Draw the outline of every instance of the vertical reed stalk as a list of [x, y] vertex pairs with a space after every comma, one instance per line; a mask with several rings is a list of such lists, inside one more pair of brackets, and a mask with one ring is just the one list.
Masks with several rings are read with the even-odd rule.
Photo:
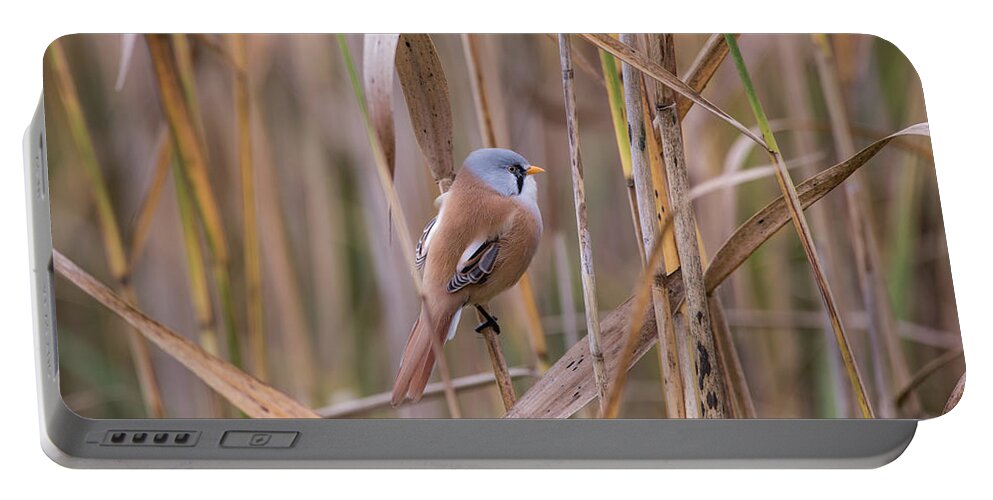
[[[52, 70], [59, 97], [64, 109], [69, 129], [90, 185], [97, 211], [98, 222], [102, 235], [105, 258], [112, 277], [125, 301], [132, 305], [137, 303], [131, 277], [131, 270], [112, 202], [85, 118], [62, 45], [54, 42], [50, 49]], [[147, 416], [153, 418], [163, 418], [165, 414], [161, 394], [146, 340], [136, 330], [128, 329], [128, 342]]]
[[243, 220], [243, 251], [247, 313], [248, 348], [254, 374], [262, 380], [269, 379], [266, 352], [264, 313], [262, 297], [262, 275], [260, 257], [260, 244], [258, 230], [255, 179], [253, 160], [251, 129], [252, 122], [250, 84], [247, 68], [247, 48], [243, 35], [231, 35], [229, 39], [231, 43], [232, 60], [234, 64], [233, 84], [234, 104], [234, 111], [237, 133], [238, 164], [240, 173]]
[[725, 39], [729, 47], [750, 105], [757, 120], [772, 163], [776, 169], [777, 179], [788, 209], [821, 294], [822, 299], [831, 319], [835, 336], [862, 414], [863, 418], [874, 418], [874, 413], [865, 391], [861, 376], [841, 320], [834, 296], [824, 274], [798, 195], [787, 168], [783, 163], [781, 154], [764, 111], [759, 101], [736, 41], [732, 35], [725, 35]]
[[469, 74], [469, 80], [476, 111], [476, 116], [484, 147], [491, 148], [497, 145], [497, 140], [487, 95], [485, 89], [485, 78], [479, 65], [480, 51], [477, 36], [469, 34], [462, 34], [461, 39], [466, 63]]
[[[895, 335], [893, 314], [882, 274], [881, 260], [876, 239], [872, 206], [866, 198], [866, 189], [864, 175], [857, 171], [845, 184], [845, 196], [847, 209], [849, 234], [853, 244], [863, 302], [870, 321], [868, 329], [873, 358], [873, 367], [880, 418], [890, 418], [894, 416], [893, 397], [893, 375], [902, 371], [909, 377], [909, 371]], [[839, 158], [847, 158], [857, 153], [832, 50], [827, 35], [812, 35], [817, 49], [817, 67], [829, 117], [836, 151]], [[897, 348], [890, 350], [891, 345]]]
[[[693, 363], [689, 356], [689, 341], [684, 328], [676, 328], [676, 324], [685, 325], [682, 320], [685, 313], [685, 305], [673, 312], [668, 301], [661, 301], [661, 322], [665, 330], [672, 333], [667, 338], [667, 344], [659, 346], [658, 352], [660, 365], [668, 368], [660, 370], [663, 388], [671, 385], [671, 373], [680, 373], [680, 385], [684, 391], [679, 402], [667, 400], [667, 405], [673, 408], [666, 413], [672, 418], [697, 417], [698, 397], [691, 384], [682, 383], [684, 380], [694, 380]], [[654, 189], [655, 212], [652, 219], [661, 219], [672, 212], [668, 194], [668, 185], [664, 169], [664, 162], [660, 136], [655, 128], [651, 126], [653, 122], [651, 112], [653, 106], [649, 103], [646, 81], [642, 79], [641, 84], [642, 112], [646, 130], [647, 156], [650, 168], [651, 182]], [[662, 270], [668, 275], [681, 268], [672, 224], [659, 228], [662, 257]]]
[[[664, 315], [659, 324], [660, 328], [673, 332], [665, 345], [660, 344], [659, 353], [663, 385], [667, 387], [667, 411], [670, 417], [678, 417], [695, 416], [697, 404], [692, 387], [673, 379], [673, 374], [682, 369], [681, 378], [691, 378], [691, 366], [681, 329], [673, 329], [676, 322], [682, 324], [680, 311], [670, 311], [668, 303], [663, 301], [660, 313]], [[614, 56], [602, 49], [600, 56], [611, 105], [610, 109], [615, 129], [615, 135], [621, 155], [622, 166], [629, 189], [628, 193], [639, 244], [639, 252], [645, 262], [644, 240], [631, 164], [630, 148], [623, 143], [631, 141], [628, 133], [624, 94]], [[702, 92], [727, 54], [727, 47], [721, 35], [711, 37], [697, 56], [687, 76], [687, 85], [697, 92]], [[646, 136], [656, 204], [654, 218], [659, 219], [671, 208], [668, 199], [666, 183], [662, 165], [663, 161], [657, 134], [653, 127], [652, 134]], [[672, 229], [668, 228], [663, 234], [665, 271], [669, 273], [679, 268], [680, 264]], [[683, 118], [693, 104], [691, 100], [679, 95], [679, 120]], [[646, 123], [652, 123], [650, 108], [645, 100], [642, 105]], [[695, 401], [690, 408], [686, 409], [684, 400]], [[681, 396], [676, 390], [683, 386]], [[642, 90], [643, 98], [647, 99], [646, 93]], [[656, 86], [657, 94], [662, 86]], [[678, 321], [674, 321], [674, 313]]]
[[583, 295], [588, 333], [587, 337], [593, 364], [594, 379], [597, 387], [598, 401], [601, 416], [605, 414], [608, 382], [603, 353], [600, 346], [601, 342], [600, 325], [591, 239], [586, 208], [586, 196], [578, 126], [578, 116], [576, 112], [576, 98], [574, 88], [574, 73], [571, 57], [571, 43], [568, 34], [559, 34], [559, 43], [567, 129], [570, 151], [570, 159], [577, 226]]
[[[642, 77], [641, 100], [642, 112], [646, 129], [645, 137], [648, 147], [648, 162], [651, 168], [652, 184], [655, 188], [655, 217], [661, 221], [663, 216], [672, 212], [672, 206], [669, 200], [669, 186], [666, 176], [660, 133], [653, 124], [657, 121], [652, 119], [653, 106], [649, 101], [648, 84]], [[690, 356], [690, 341], [685, 326], [684, 318], [686, 311], [685, 303], [677, 311], [672, 311], [669, 303], [663, 303], [664, 322], [670, 334], [666, 352], [659, 348], [659, 363], [668, 364], [672, 370], [678, 370], [681, 374], [681, 381], [692, 380], [696, 378], [693, 368], [694, 363]], [[679, 252], [676, 247], [676, 238], [671, 224], [659, 229], [662, 245], [662, 265], [667, 275], [679, 269]], [[700, 399], [692, 384], [681, 383], [683, 390], [683, 405], [686, 409], [686, 417], [696, 418], [700, 416], [697, 411]], [[649, 57], [653, 60], [662, 61], [658, 43], [646, 43], [649, 47]], [[652, 95], [656, 103], [661, 101], [661, 87], [656, 81]], [[662, 370], [662, 384], [666, 385], [666, 371]]]
[[[656, 203], [655, 185], [651, 173], [647, 147], [648, 140], [646, 136], [649, 131], [645, 122], [642, 79], [639, 70], [630, 64], [622, 63], [627, 129], [631, 131], [629, 143], [642, 238], [641, 243], [645, 255], [650, 255], [661, 240], [660, 214]], [[662, 366], [663, 382], [667, 416], [675, 418], [687, 417], [692, 409], [685, 406], [685, 394], [689, 383], [680, 372], [682, 365], [675, 330], [667, 328], [668, 319], [672, 316], [664, 291], [653, 288], [651, 294], [656, 318], [663, 318], [657, 324]], [[623, 35], [629, 44], [634, 42], [633, 35]], [[649, 272], [656, 272], [652, 267]]]
[[[817, 393], [828, 395], [820, 399], [819, 403], [826, 411], [821, 414], [830, 417], [847, 417], [852, 414], [852, 405], [848, 396], [848, 386], [840, 352], [830, 348], [820, 349], [823, 354], [821, 361], [827, 370], [818, 370], [819, 385], [825, 388]], [[793, 77], [784, 79], [787, 108], [790, 117], [806, 124], [814, 121], [808, 93], [809, 84], [805, 65], [799, 49], [795, 44], [786, 44], [782, 56], [785, 72]], [[815, 243], [820, 251], [825, 270], [832, 282], [839, 282], [839, 238], [832, 236], [835, 229], [829, 222], [827, 214], [828, 206], [814, 207], [807, 213], [815, 239]], [[805, 131], [793, 134], [794, 147], [797, 154], [803, 156], [814, 154], [818, 147], [812, 133]], [[819, 341], [828, 346], [834, 342], [830, 318], [827, 313], [822, 311], [822, 337]], [[806, 176], [812, 176], [818, 173], [816, 168], [812, 165], [807, 168]], [[847, 304], [843, 295], [841, 305], [843, 309]], [[811, 282], [811, 287], [817, 286]]]
[[[462, 38], [464, 53], [470, 76], [471, 88], [474, 100], [480, 133], [483, 140], [484, 147], [489, 148], [497, 147], [498, 143], [482, 70], [479, 65], [480, 51], [477, 35], [463, 34]], [[526, 272], [517, 283], [516, 290], [516, 299], [524, 308], [528, 322], [528, 338], [536, 358], [537, 365], [540, 372], [546, 371], [548, 367], [547, 343], [536, 303], [532, 283], [529, 276]], [[485, 320], [480, 317], [480, 323]]]
[[[667, 87], [661, 90], [661, 100], [656, 103], [668, 184], [669, 201], [674, 212], [674, 224], [676, 243], [686, 295], [686, 311], [687, 325], [693, 345], [690, 349], [696, 354], [694, 373], [702, 416], [706, 418], [723, 418], [727, 415], [728, 398], [721, 367], [717, 357], [709, 304], [703, 278], [703, 271], [698, 244], [695, 218], [688, 193], [689, 185], [675, 93]], [[662, 35], [660, 42], [662, 67], [674, 74], [676, 63], [672, 35]]]
[[[196, 100], [189, 68], [183, 72], [177, 62], [176, 53], [168, 37], [164, 35], [146, 35], [146, 40], [159, 88], [160, 101], [169, 126], [184, 173], [190, 184], [195, 206], [205, 233], [209, 251], [211, 271], [222, 310], [229, 358], [236, 367], [242, 367], [240, 342], [235, 325], [235, 315], [228, 268], [229, 253], [218, 204], [210, 183], [207, 162], [198, 125]], [[187, 82], [185, 91], [181, 81]]]
[[733, 417], [751, 419], [757, 417], [751, 392], [747, 383], [742, 365], [737, 353], [723, 307], [719, 299], [715, 294], [711, 294], [709, 298], [710, 302], [711, 321], [715, 335], [715, 348], [725, 376], [725, 383], [728, 389]]
[[[601, 49], [599, 52], [604, 79], [607, 91], [610, 111], [622, 170], [625, 180], [632, 219], [637, 240], [642, 243], [643, 239], [632, 170], [632, 161], [629, 147], [630, 139], [627, 128], [627, 123], [624, 92], [620, 77], [621, 73], [615, 58]], [[646, 261], [643, 245], [639, 243], [637, 247], [643, 263]]]

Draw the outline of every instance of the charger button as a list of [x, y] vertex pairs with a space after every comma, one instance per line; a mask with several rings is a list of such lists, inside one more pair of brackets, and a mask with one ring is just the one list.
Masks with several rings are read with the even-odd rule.
[[299, 434], [298, 432], [235, 431], [227, 431], [222, 437], [220, 447], [231, 448], [289, 448], [293, 446]]

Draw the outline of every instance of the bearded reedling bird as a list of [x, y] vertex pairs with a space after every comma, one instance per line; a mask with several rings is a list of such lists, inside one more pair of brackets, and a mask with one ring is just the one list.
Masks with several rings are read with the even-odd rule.
[[489, 327], [499, 334], [497, 319], [484, 308], [488, 301], [517, 282], [529, 266], [542, 234], [542, 220], [537, 201], [537, 184], [532, 176], [545, 170], [530, 164], [521, 154], [505, 149], [478, 149], [468, 156], [448, 192], [438, 197], [439, 214], [427, 223], [415, 250], [416, 266], [423, 270], [423, 300], [420, 314], [413, 326], [404, 350], [390, 401], [395, 407], [406, 400], [419, 401], [434, 367], [435, 359], [432, 336], [440, 342], [451, 340], [455, 335], [463, 307], [472, 304], [486, 320], [475, 328], [478, 333]]

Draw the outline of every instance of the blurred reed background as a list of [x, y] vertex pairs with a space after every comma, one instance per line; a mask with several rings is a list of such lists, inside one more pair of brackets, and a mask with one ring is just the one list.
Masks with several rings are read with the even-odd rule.
[[[310, 407], [349, 417], [444, 417], [450, 414], [440, 393], [400, 408], [354, 404], [355, 400], [390, 390], [404, 343], [420, 305], [388, 207], [358, 102], [336, 37], [316, 35], [168, 36], [73, 35], [59, 39], [45, 57], [45, 96], [54, 246], [153, 319]], [[877, 417], [938, 415], [965, 370], [932, 156], [927, 138], [901, 138], [860, 169], [858, 191], [835, 190], [805, 212]], [[490, 143], [516, 150], [549, 172], [537, 182], [546, 235], [528, 273], [547, 354], [540, 353], [525, 298], [508, 292], [491, 305], [505, 332], [499, 338], [519, 396], [586, 333], [558, 40], [550, 35], [432, 35], [450, 91], [455, 166], [471, 151]], [[737, 41], [794, 181], [798, 183], [887, 134], [926, 120], [921, 84], [909, 62], [889, 42], [868, 36], [742, 35]], [[717, 290], [757, 417], [853, 417], [859, 414], [797, 234], [788, 225], [761, 247]], [[71, 409], [92, 418], [236, 416], [240, 414], [172, 357], [135, 339], [130, 326], [65, 280], [56, 282], [62, 392]], [[578, 37], [572, 37], [576, 111], [579, 118], [588, 218], [601, 319], [631, 295], [642, 271], [643, 248], [635, 232], [622, 158], [627, 145], [612, 113], [608, 89], [619, 80], [621, 63]], [[743, 221], [781, 194], [765, 152], [697, 105], [687, 112], [681, 126], [691, 193], [711, 189], [693, 201], [703, 265]], [[438, 190], [417, 144], [399, 82], [394, 79], [395, 187], [409, 234], [417, 235], [432, 215]], [[445, 349], [449, 373], [460, 385], [457, 398], [462, 417], [495, 417], [505, 413], [484, 344], [467, 319]], [[625, 417], [664, 417], [658, 355], [643, 357], [630, 373], [619, 415]], [[730, 57], [719, 66], [702, 95], [746, 125], [755, 123], [743, 85]], [[865, 286], [847, 213], [853, 202], [879, 258], [867, 264], [884, 288], [878, 296]], [[708, 35], [675, 35], [675, 73], [682, 77], [712, 38]], [[874, 318], [869, 293], [890, 310], [892, 338], [871, 335]], [[159, 406], [143, 387], [141, 349], [161, 395]], [[353, 58], [362, 61], [364, 39], [360, 34], [343, 37]], [[481, 134], [478, 93], [486, 99], [492, 138]], [[851, 142], [839, 141], [839, 119], [849, 125]], [[737, 172], [765, 172], [746, 183]], [[595, 416], [595, 401], [580, 416]], [[837, 86], [824, 79], [833, 70]]]

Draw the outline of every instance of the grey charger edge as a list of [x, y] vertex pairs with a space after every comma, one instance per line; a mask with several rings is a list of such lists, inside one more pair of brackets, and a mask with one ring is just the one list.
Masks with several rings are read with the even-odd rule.
[[877, 420], [834, 419], [676, 420], [652, 419], [599, 420], [401, 419], [312, 420], [294, 419], [138, 419], [100, 420], [84, 418], [68, 409], [60, 393], [52, 259], [51, 217], [48, 183], [43, 99], [24, 137], [24, 146], [35, 348], [42, 449], [55, 463], [74, 468], [614, 468], [874, 468], [898, 458], [913, 439], [918, 421], [903, 419]]

